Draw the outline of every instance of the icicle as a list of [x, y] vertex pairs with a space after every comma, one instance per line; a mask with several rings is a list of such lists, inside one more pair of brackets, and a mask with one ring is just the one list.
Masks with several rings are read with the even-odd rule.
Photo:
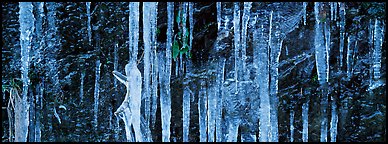
[[243, 15], [242, 26], [241, 39], [242, 63], [242, 68], [243, 72], [242, 75], [244, 76], [243, 80], [247, 80], [249, 75], [247, 72], [246, 63], [247, 58], [246, 54], [247, 44], [247, 35], [248, 37], [247, 28], [250, 16], [250, 10], [252, 6], [252, 2], [244, 2], [244, 8]]
[[[132, 134], [130, 133], [132, 133], [130, 128], [131, 122], [131, 120], [130, 115], [120, 114], [119, 113], [119, 117], [122, 119], [123, 119], [125, 127], [126, 135], [127, 142], [133, 142]], [[127, 109], [124, 109], [124, 113], [130, 113], [130, 109], [129, 108], [125, 108]]]
[[88, 22], [88, 29], [87, 27], [88, 33], [88, 37], [89, 45], [91, 45], [92, 36], [91, 31], [91, 19], [90, 6], [91, 2], [86, 2], [87, 13], [88, 19], [87, 24]]
[[130, 49], [129, 47], [130, 62], [135, 62], [137, 61], [138, 49], [139, 31], [139, 2], [130, 2], [129, 5], [129, 10], [130, 8], [129, 15], [129, 37]]
[[34, 25], [35, 19], [33, 13], [33, 6], [31, 2], [20, 2], [19, 5], [20, 10], [19, 11], [20, 36], [21, 56], [21, 77], [23, 85], [22, 98], [16, 98], [15, 107], [15, 142], [25, 142], [27, 141], [29, 121], [29, 106], [27, 101], [28, 97], [28, 89], [30, 81], [28, 76], [29, 70], [29, 53], [31, 48], [32, 34], [34, 30]]
[[175, 60], [175, 75], [178, 76], [179, 76], [179, 60], [178, 62], [177, 58], [173, 59]]
[[334, 97], [332, 95], [332, 105], [331, 103], [332, 108], [331, 119], [330, 128], [330, 132], [331, 142], [336, 142], [337, 132], [338, 116], [336, 111], [337, 111], [336, 101]]
[[267, 41], [269, 36], [265, 31], [265, 29], [263, 25], [261, 25], [260, 28], [256, 29], [253, 35], [254, 56], [254, 60], [256, 64], [256, 82], [258, 89], [258, 93], [260, 97], [259, 116], [259, 141], [262, 142], [268, 142], [270, 139], [270, 111], [269, 88], [269, 59], [268, 54], [269, 46]]
[[325, 28], [323, 23], [321, 22], [320, 21], [319, 16], [320, 18], [319, 11], [320, 3], [317, 3], [316, 1], [315, 6], [316, 23], [315, 28], [315, 46], [316, 56], [316, 60], [318, 75], [318, 79], [320, 83], [321, 84], [322, 84], [328, 81], [328, 62], [327, 64], [328, 55], [327, 51], [328, 47], [327, 40], [325, 43], [324, 35], [330, 32], [325, 29], [326, 31], [323, 32], [322, 27]]
[[[44, 92], [44, 80], [42, 80], [42, 83], [40, 83], [37, 89], [39, 90], [39, 94], [37, 95], [36, 96], [36, 104], [38, 105], [37, 108], [36, 119], [35, 136], [35, 142], [41, 142], [41, 124], [42, 126], [41, 122], [42, 108], [43, 106], [42, 99]], [[41, 4], [43, 5], [43, 1]]]
[[[368, 58], [369, 64], [369, 90], [373, 85], [373, 58], [372, 53], [373, 55], [373, 50], [374, 44], [373, 46], [374, 38], [374, 25], [371, 19], [369, 21], [369, 28], [368, 26], [369, 36], [368, 35], [369, 40], [368, 41], [370, 49], [369, 52], [369, 60]], [[372, 94], [372, 91], [370, 91], [370, 94]]]
[[189, 142], [189, 135], [190, 117], [190, 98], [193, 92], [190, 89], [188, 85], [188, 81], [186, 81], [185, 80], [184, 85], [186, 85], [183, 94], [183, 142]]
[[331, 32], [326, 29], [322, 30], [322, 27], [325, 28], [325, 23], [320, 21], [320, 20], [324, 18], [325, 15], [320, 15], [320, 11], [321, 5], [320, 3], [316, 2], [314, 8], [316, 22], [315, 27], [315, 36], [314, 40], [315, 46], [315, 55], [317, 68], [318, 80], [321, 86], [323, 94], [321, 102], [322, 107], [321, 111], [322, 115], [321, 130], [321, 134], [320, 141], [323, 142], [327, 142], [327, 109], [328, 101], [327, 90], [328, 74], [329, 70], [328, 59], [329, 58], [328, 53], [328, 45], [324, 38], [325, 34], [329, 32]]
[[[118, 63], [118, 43], [116, 38], [114, 46], [114, 61], [113, 63], [114, 71], [117, 71]], [[114, 132], [113, 137], [115, 141], [117, 141], [119, 136], [118, 136], [120, 128], [119, 124], [119, 120], [120, 120], [117, 116], [114, 124], [115, 128], [114, 126]], [[117, 84], [117, 80], [116, 78], [112, 78], [114, 79], [114, 84], [113, 82], [114, 89], [118, 90], [117, 89], [118, 85]], [[114, 98], [115, 98], [119, 97], [117, 96], [117, 92], [116, 90], [114, 93]], [[112, 105], [112, 108], [116, 106], [114, 105]]]
[[[354, 46], [353, 51], [352, 59], [355, 60], [356, 60], [356, 55], [358, 52], [357, 53], [358, 49], [358, 42], [357, 38], [356, 38]], [[352, 75], [354, 72], [354, 66], [352, 66], [351, 71]], [[351, 63], [354, 64], [354, 63], [355, 62]], [[357, 57], [358, 59], [358, 56]]]
[[335, 2], [329, 2], [330, 8], [330, 18], [331, 22], [334, 18], [333, 19], [334, 15], [334, 4], [333, 3]]
[[222, 21], [221, 12], [221, 8], [222, 10], [221, 6], [221, 2], [216, 2], [217, 14], [217, 21], [218, 31], [220, 31], [221, 25], [221, 19]]
[[201, 81], [201, 86], [198, 97], [199, 97], [198, 103], [199, 119], [199, 128], [200, 138], [200, 142], [207, 142], [207, 118], [207, 94], [206, 85], [206, 81]]
[[98, 112], [99, 98], [99, 88], [100, 74], [101, 64], [99, 58], [96, 62], [96, 68], [95, 77], [95, 81], [94, 98], [94, 126], [95, 130], [98, 130], [98, 116], [99, 110]]
[[[126, 85], [127, 91], [124, 101], [116, 111], [115, 114], [116, 116], [118, 114], [121, 119], [123, 119], [125, 125], [126, 135], [127, 141], [134, 141], [131, 135], [130, 125], [132, 124], [134, 130], [135, 136], [135, 140], [140, 143], [143, 139], [147, 140], [147, 137], [143, 137], [142, 131], [140, 128], [142, 120], [140, 113], [141, 100], [142, 82], [141, 74], [136, 65], [137, 64], [137, 60], [139, 32], [139, 2], [130, 2], [129, 5], [130, 12], [129, 13], [129, 44], [130, 42], [129, 51], [129, 63], [125, 67], [126, 77], [114, 70], [113, 75], [121, 82]], [[131, 96], [131, 100], [129, 100], [129, 96]]]
[[[114, 70], [117, 71], [118, 69], [117, 70], [118, 64], [118, 44], [116, 40], [116, 43], [114, 45]], [[117, 79], [114, 78], [114, 88], [117, 89]], [[117, 94], [116, 92], [115, 95]]]
[[193, 46], [192, 43], [193, 38], [194, 22], [194, 5], [195, 3], [193, 2], [189, 2], [189, 22], [190, 28], [189, 32], [190, 30], [189, 34], [190, 33], [189, 42], [190, 46], [189, 48], [189, 52], [190, 54]]
[[[182, 31], [183, 35], [182, 33], [182, 38], [183, 42], [187, 42], [188, 41], [184, 35], [186, 35], [188, 33], [186, 28], [187, 18], [187, 14], [188, 2], [183, 2], [182, 5], [182, 29], [183, 27]], [[180, 52], [180, 57], [179, 62], [180, 60], [179, 68], [180, 74], [183, 74], [185, 70], [184, 71], [185, 66], [183, 57], [181, 53]]]
[[222, 116], [223, 98], [223, 93], [224, 95], [223, 88], [225, 87], [223, 87], [225, 71], [225, 63], [226, 59], [225, 58], [221, 58], [221, 59], [219, 62], [217, 70], [217, 77], [216, 82], [217, 86], [216, 90], [216, 94], [218, 94], [217, 100], [216, 111], [216, 142], [221, 142], [223, 137], [222, 128]]
[[325, 45], [326, 63], [327, 67], [326, 65], [326, 82], [328, 82], [329, 76], [329, 58], [331, 43], [331, 36], [330, 23], [328, 20], [327, 23], [326, 21], [324, 25], [325, 37]]
[[[152, 74], [152, 96], [151, 117], [152, 127], [156, 126], [155, 125], [156, 119], [157, 103], [157, 101], [158, 93], [157, 95], [158, 89], [158, 79], [159, 67], [159, 60], [157, 56], [156, 47], [156, 43], [155, 46], [153, 48], [153, 57]], [[156, 41], [156, 36], [155, 39]]]
[[347, 66], [347, 77], [350, 78], [351, 76], [351, 63], [353, 63], [352, 58], [351, 58], [353, 54], [353, 49], [352, 51], [351, 45], [352, 45], [354, 41], [354, 37], [355, 36], [351, 35], [348, 37], [347, 50], [347, 59], [346, 57], [347, 62], [346, 60]]
[[[271, 133], [270, 141], [273, 142], [277, 142], [278, 140], [278, 117], [277, 119], [278, 100], [277, 96], [278, 90], [278, 76], [279, 78], [278, 69], [279, 61], [282, 45], [282, 41], [280, 37], [280, 34], [279, 25], [276, 25], [275, 29], [272, 24], [273, 22], [273, 13], [271, 10], [270, 23], [270, 31], [269, 35], [270, 39], [269, 38], [270, 54], [270, 70], [269, 68], [270, 77], [269, 86], [270, 94], [269, 99], [270, 97], [270, 111], [271, 115], [270, 117], [271, 131], [270, 129]], [[278, 14], [275, 18], [274, 22], [277, 22], [277, 19], [280, 18], [279, 13]], [[274, 30], [275, 30], [274, 34], [272, 34]]]
[[302, 118], [303, 124], [302, 137], [302, 141], [304, 142], [308, 142], [308, 120], [309, 122], [308, 118], [309, 104], [308, 95], [305, 96], [307, 96], [307, 100], [302, 106]]
[[[34, 115], [35, 119], [30, 119], [33, 120], [34, 126], [31, 134], [34, 134], [30, 137], [33, 139], [29, 141], [36, 142], [40, 142], [41, 140], [41, 125], [42, 105], [43, 107], [42, 100], [41, 100], [43, 96], [44, 87], [43, 89], [44, 84], [44, 80], [45, 79], [41, 78], [39, 79], [39, 83], [36, 87], [36, 90], [37, 94], [35, 95], [35, 99], [30, 101], [30, 102], [34, 103], [35, 106], [30, 106], [36, 111], [30, 111], [30, 113]], [[37, 55], [36, 54], [37, 60], [38, 58], [37, 63], [42, 63], [43, 57], [43, 50], [46, 46], [43, 36], [44, 32], [43, 31], [43, 21], [45, 18], [44, 6], [44, 2], [37, 2], [35, 6], [37, 7], [36, 28], [37, 41], [35, 46]]]
[[[191, 100], [190, 100], [194, 95], [192, 91], [190, 89], [188, 83], [190, 82], [186, 81], [182, 84], [186, 85], [183, 93], [183, 142], [189, 142], [190, 114], [190, 104]], [[193, 13], [194, 15], [194, 4], [193, 2], [189, 2], [188, 6], [189, 10], [189, 26], [190, 24], [189, 31], [189, 52], [190, 54], [193, 46], [192, 43], [193, 38], [194, 22]], [[186, 65], [186, 73], [189, 73], [190, 71], [189, 67], [190, 63], [189, 61]], [[186, 78], [188, 78], [188, 75], [186, 75]], [[194, 99], [193, 97], [192, 100]]]
[[[157, 92], [157, 77], [154, 68], [156, 66], [154, 63], [152, 69], [151, 68], [151, 61], [155, 61], [156, 56], [155, 39], [156, 41], [155, 36], [156, 23], [157, 16], [156, 12], [157, 7], [157, 3], [150, 2], [148, 3], [143, 3], [143, 29], [144, 35], [143, 33], [144, 45], [144, 94], [143, 96], [145, 100], [145, 104], [144, 106], [146, 126], [150, 127], [149, 126], [149, 124], [151, 113], [151, 96], [156, 97], [155, 93]], [[152, 88], [150, 85], [151, 79], [152, 77]], [[151, 70], [153, 71], [150, 73]]]
[[303, 19], [304, 25], [306, 25], [306, 21], [307, 13], [306, 14], [307, 6], [308, 2], [303, 2]]
[[60, 124], [61, 124], [61, 120], [57, 112], [55, 106], [54, 109], [54, 115], [57, 119], [59, 123]]
[[235, 75], [234, 73], [235, 79], [235, 87], [236, 91], [235, 94], [238, 94], [238, 82], [239, 84], [238, 76], [240, 69], [239, 70], [240, 65], [239, 60], [240, 62], [240, 57], [239, 53], [240, 49], [240, 10], [239, 3], [234, 3], [234, 16], [233, 20], [234, 32], [234, 43], [235, 61]]
[[294, 142], [294, 137], [293, 139], [294, 135], [294, 124], [293, 126], [294, 120], [294, 112], [293, 108], [291, 108], [290, 113], [290, 142]]
[[160, 100], [161, 107], [162, 127], [162, 142], [169, 142], [170, 140], [170, 131], [171, 111], [171, 96], [170, 89], [171, 69], [171, 61], [172, 57], [171, 52], [173, 32], [174, 12], [174, 3], [172, 2], [167, 2], [167, 36], [166, 49], [165, 72], [164, 70], [165, 75], [163, 79], [163, 83], [166, 85], [165, 88], [165, 94], [161, 95]]
[[376, 19], [375, 18], [374, 31], [374, 35], [373, 39], [374, 43], [373, 54], [373, 76], [374, 80], [376, 80], [380, 79], [381, 73], [380, 75], [381, 63], [382, 53], [381, 51], [383, 42], [384, 32], [384, 28], [383, 24], [380, 20]]
[[338, 11], [337, 13], [338, 9], [337, 6], [338, 8], [337, 2], [333, 2], [334, 12], [333, 11], [334, 15], [334, 18], [333, 16], [335, 22], [337, 19], [337, 15]]
[[[85, 73], [84, 69], [81, 73], [81, 78], [80, 91], [79, 96], [80, 94], [80, 102], [82, 103], [83, 102], [84, 90], [84, 83]], [[82, 64], [81, 66], [83, 66]]]
[[340, 61], [339, 59], [340, 67], [340, 71], [343, 67], [343, 55], [344, 43], [345, 27], [345, 4], [343, 3], [339, 3], [340, 7], [340, 9], [339, 13], [340, 17], [339, 16], [340, 20], [339, 24], [340, 30], [340, 51], [339, 49], [340, 57]]
[[289, 55], [288, 48], [286, 45], [285, 50], [285, 55], [288, 56]]
[[215, 138], [214, 136], [215, 132], [216, 116], [216, 109], [217, 97], [215, 92], [216, 92], [217, 87], [214, 86], [216, 85], [212, 85], [207, 93], [208, 94], [207, 101], [208, 101], [207, 104], [208, 105], [207, 108], [208, 111], [207, 112], [208, 121], [207, 128], [207, 142], [215, 142]]

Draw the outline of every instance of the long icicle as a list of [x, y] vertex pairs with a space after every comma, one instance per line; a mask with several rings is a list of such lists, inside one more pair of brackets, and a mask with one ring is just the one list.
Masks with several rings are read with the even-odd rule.
[[[216, 83], [217, 85], [216, 94], [218, 94], [217, 98], [216, 107], [216, 142], [221, 142], [222, 140], [223, 135], [222, 130], [222, 99], [223, 92], [222, 91], [223, 82], [224, 81], [220, 80], [224, 78], [223, 71], [223, 67], [225, 63], [226, 58], [221, 58], [223, 59], [219, 61], [218, 68], [221, 68], [222, 66], [222, 69], [217, 69], [217, 76]], [[221, 25], [222, 21], [221, 12], [221, 2], [216, 2], [217, 14], [217, 24], [218, 28], [217, 39], [219, 39], [221, 32]], [[219, 50], [220, 44], [221, 43], [217, 42], [216, 50]]]
[[[183, 142], [189, 142], [189, 137], [190, 119], [190, 100], [193, 93], [190, 89], [188, 80], [183, 82], [183, 83], [185, 86], [183, 94], [183, 137]], [[189, 25], [190, 29], [189, 30], [189, 44], [190, 42], [189, 52], [191, 52], [192, 48], [193, 31], [194, 25], [194, 21], [193, 17], [194, 11], [194, 4], [193, 2], [189, 2]], [[189, 61], [187, 64], [186, 62], [186, 72], [189, 72], [190, 68], [189, 69], [190, 63]], [[185, 78], [188, 79], [188, 75], [186, 74]]]
[[[279, 61], [282, 45], [283, 40], [281, 40], [280, 35], [279, 25], [275, 23], [276, 24], [272, 24], [277, 21], [280, 17], [279, 13], [272, 18], [273, 12], [271, 12], [270, 25], [270, 36], [271, 38], [269, 39], [270, 45], [269, 43], [270, 48], [269, 50], [270, 58], [269, 56], [270, 62], [270, 70], [269, 68], [270, 78], [269, 84], [270, 92], [270, 109], [271, 117], [270, 115], [271, 131], [271, 137], [270, 141], [273, 142], [277, 142], [278, 140], [278, 119], [277, 115], [278, 105], [278, 95], [277, 97], [278, 91], [278, 79], [279, 75], [278, 70]], [[275, 26], [275, 28], [272, 27]]]
[[144, 91], [143, 98], [141, 98], [145, 100], [144, 110], [145, 112], [145, 118], [147, 122], [149, 120], [150, 112], [150, 97], [151, 93], [150, 84], [150, 67], [151, 69], [150, 60], [151, 51], [150, 30], [150, 12], [149, 3], [144, 3], [143, 6], [143, 27], [144, 35], [143, 33], [144, 45], [144, 77]]
[[99, 90], [100, 74], [101, 64], [99, 58], [96, 62], [95, 80], [94, 97], [94, 125], [93, 125], [95, 130], [98, 130], [98, 116], [99, 110], [98, 112], [99, 98]]
[[201, 84], [200, 89], [198, 95], [198, 102], [199, 120], [199, 126], [200, 142], [207, 142], [207, 95], [206, 82], [205, 80], [201, 80]]
[[294, 124], [293, 126], [294, 122], [294, 112], [293, 107], [291, 107], [290, 114], [290, 142], [294, 142]]
[[88, 33], [88, 40], [90, 46], [91, 44], [92, 37], [91, 24], [91, 17], [90, 8], [91, 2], [86, 2], [87, 13], [88, 19], [87, 23], [88, 25], [88, 29], [87, 27]]
[[340, 65], [339, 70], [342, 70], [343, 68], [343, 53], [344, 45], [345, 37], [344, 39], [345, 33], [345, 20], [346, 22], [345, 17], [345, 3], [339, 3], [340, 9], [339, 13], [340, 17], [339, 15], [340, 23], [339, 21], [340, 33], [340, 45], [339, 50], [340, 56], [339, 61]]
[[[42, 100], [44, 89], [44, 79], [40, 77], [40, 82], [36, 88], [37, 96], [36, 94], [34, 103], [35, 101], [36, 108], [35, 106], [36, 111], [34, 114], [36, 115], [35, 120], [35, 125], [33, 135], [34, 133], [33, 139], [34, 137], [33, 142], [41, 142], [41, 131], [42, 123], [41, 125], [42, 106], [43, 108]], [[44, 2], [38, 2], [37, 5], [38, 14], [36, 20], [36, 32], [38, 39], [39, 39], [37, 43], [38, 63], [43, 63], [44, 56], [43, 52], [43, 48], [47, 47], [46, 46], [45, 40], [43, 38], [43, 34], [44, 34], [43, 30], [43, 26], [44, 26], [43, 22], [45, 18], [44, 6]]]
[[241, 45], [242, 63], [242, 69], [243, 73], [241, 74], [244, 76], [243, 80], [247, 80], [249, 75], [247, 72], [246, 63], [247, 58], [246, 54], [247, 44], [247, 35], [248, 37], [247, 28], [250, 16], [250, 10], [252, 6], [252, 2], [244, 2], [244, 9], [243, 14], [242, 25], [241, 30], [242, 28], [241, 35]]
[[20, 2], [19, 5], [20, 9], [19, 13], [20, 33], [21, 58], [21, 75], [23, 86], [22, 97], [17, 97], [15, 105], [15, 142], [25, 142], [27, 141], [29, 121], [29, 106], [27, 101], [28, 95], [28, 89], [30, 80], [28, 76], [29, 70], [29, 54], [31, 47], [32, 33], [34, 30], [34, 25], [35, 19], [33, 13], [33, 6], [31, 2]]
[[151, 44], [152, 50], [153, 59], [152, 70], [152, 97], [151, 116], [151, 123], [152, 121], [150, 128], [155, 126], [156, 118], [157, 105], [157, 101], [158, 93], [157, 95], [158, 89], [158, 77], [159, 69], [158, 65], [159, 65], [157, 53], [157, 39], [156, 35], [157, 23], [158, 3], [156, 1], [153, 6], [152, 11], [150, 19], [151, 19], [151, 38], [152, 46]]
[[237, 97], [238, 91], [238, 81], [239, 67], [240, 67], [239, 63], [240, 59], [239, 55], [240, 47], [240, 10], [239, 3], [237, 2], [235, 3], [234, 4], [234, 11], [233, 15], [234, 15], [233, 21], [234, 29], [234, 48], [235, 66], [235, 73], [234, 75], [235, 79], [235, 83], [236, 95]]
[[169, 142], [170, 140], [170, 131], [171, 111], [171, 96], [170, 89], [171, 69], [171, 63], [172, 57], [171, 53], [172, 41], [173, 30], [174, 14], [174, 3], [172, 2], [167, 2], [167, 32], [166, 53], [166, 59], [165, 72], [164, 70], [165, 75], [163, 79], [165, 87], [165, 94], [160, 97], [161, 110], [162, 114], [161, 113], [162, 121], [162, 142]]
[[[143, 97], [145, 102], [144, 107], [146, 126], [149, 127], [149, 123], [151, 114], [151, 96], [156, 96], [150, 91], [154, 90], [154, 86], [156, 81], [152, 83], [152, 87], [150, 86], [151, 82], [151, 77], [153, 81], [156, 77], [155, 78], [155, 73], [151, 73], [151, 71], [154, 72], [153, 67], [151, 70], [151, 62], [155, 60], [152, 59], [157, 56], [153, 55], [156, 53], [156, 49], [152, 48], [153, 46], [153, 36], [152, 32], [153, 32], [152, 28], [155, 27], [153, 21], [156, 18], [154, 13], [155, 7], [155, 3], [143, 3], [143, 29], [144, 35], [143, 33], [144, 47], [144, 93]], [[152, 64], [154, 68], [154, 66], [156, 65]]]
[[[309, 104], [309, 96], [307, 95], [305, 95], [307, 98], [306, 102], [302, 105], [302, 119], [303, 123], [302, 138], [302, 142], [308, 142], [308, 124], [309, 118], [308, 120]], [[302, 95], [303, 97], [303, 92], [301, 89]]]
[[307, 15], [306, 10], [307, 12], [307, 6], [308, 2], [303, 2], [303, 22], [305, 26], [306, 24], [306, 19]]
[[268, 36], [265, 30], [264, 25], [260, 25], [260, 28], [256, 29], [254, 33], [253, 34], [254, 48], [255, 52], [254, 58], [257, 63], [256, 74], [256, 83], [258, 88], [260, 100], [259, 113], [259, 141], [262, 142], [266, 142], [270, 141], [270, 115], [269, 80], [269, 61], [268, 52], [269, 46], [267, 41], [270, 36], [269, 34]]
[[328, 55], [328, 46], [324, 38], [325, 37], [325, 33], [329, 32], [325, 27], [326, 22], [323, 22], [319, 21], [327, 16], [321, 13], [320, 13], [322, 8], [321, 7], [321, 3], [316, 2], [314, 8], [316, 22], [315, 25], [315, 36], [314, 40], [315, 46], [315, 55], [317, 68], [318, 80], [321, 86], [322, 96], [321, 103], [322, 107], [321, 111], [322, 115], [321, 114], [322, 119], [321, 124], [321, 132], [320, 141], [323, 142], [327, 142], [327, 126], [328, 122], [327, 115], [328, 95], [327, 91], [328, 73], [329, 73], [328, 68], [329, 68], [328, 61], [329, 56]]

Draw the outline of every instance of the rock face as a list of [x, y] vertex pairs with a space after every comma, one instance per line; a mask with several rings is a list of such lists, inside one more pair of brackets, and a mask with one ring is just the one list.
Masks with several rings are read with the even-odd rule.
[[[148, 141], [262, 141], [385, 141], [386, 93], [386, 46], [385, 11], [386, 3], [365, 2], [339, 3], [335, 2], [313, 3], [292, 2], [288, 3], [259, 2], [245, 3], [222, 2], [218, 3], [189, 3], [186, 11], [183, 3], [174, 3], [172, 19], [167, 17], [167, 2], [158, 2], [156, 26], [150, 32], [156, 32], [156, 45], [151, 44], [151, 54], [148, 61], [144, 61], [145, 45], [150, 44], [143, 40], [143, 2], [139, 6], [139, 12], [132, 12], [127, 2], [114, 3], [106, 2], [76, 3], [33, 3], [34, 24], [35, 29], [31, 34], [31, 46], [29, 54], [28, 91], [23, 91], [27, 83], [14, 78], [21, 78], [22, 57], [27, 57], [26, 53], [20, 53], [23, 48], [20, 38], [19, 3], [3, 2], [2, 7], [2, 33], [3, 37], [2, 66], [3, 107], [10, 102], [11, 89], [20, 86], [19, 95], [26, 94], [30, 108], [30, 119], [28, 141], [126, 141], [136, 136], [136, 131], [146, 131], [142, 138]], [[145, 66], [154, 77], [147, 79], [152, 95], [157, 97], [148, 106], [144, 105], [151, 100], [141, 98], [136, 102], [141, 120], [139, 126], [128, 127], [129, 121], [121, 121], [115, 113], [125, 99], [134, 97], [122, 97], [127, 93], [125, 85], [117, 84], [116, 76], [124, 79], [124, 75], [112, 75], [112, 71], [121, 72], [127, 70], [125, 66], [131, 57], [136, 63], [141, 79], [137, 79], [144, 94], [144, 82]], [[171, 95], [171, 117], [169, 130], [162, 127], [160, 100], [162, 96]], [[192, 36], [192, 44], [187, 40], [190, 47], [190, 56], [186, 53], [168, 62], [167, 53], [173, 54], [174, 42], [178, 43], [180, 49], [185, 44], [181, 32], [186, 32]], [[3, 114], [3, 141], [15, 141], [15, 126], [8, 126], [15, 123]], [[96, 64], [100, 60], [98, 88], [98, 123], [94, 123]], [[139, 33], [130, 31], [129, 25], [130, 13], [139, 15], [138, 25]], [[136, 33], [139, 42], [135, 44], [130, 37]], [[189, 19], [190, 5], [193, 4], [193, 18]], [[186, 16], [186, 25], [177, 22]], [[147, 116], [146, 113], [155, 113], [155, 118]], [[166, 45], [173, 50], [166, 53]], [[162, 136], [162, 131], [167, 131], [168, 136]], [[138, 21], [132, 19], [131, 24], [136, 25]], [[327, 136], [320, 133], [327, 130]], [[126, 113], [133, 115], [133, 110]], [[54, 117], [60, 117], [60, 122]]]

